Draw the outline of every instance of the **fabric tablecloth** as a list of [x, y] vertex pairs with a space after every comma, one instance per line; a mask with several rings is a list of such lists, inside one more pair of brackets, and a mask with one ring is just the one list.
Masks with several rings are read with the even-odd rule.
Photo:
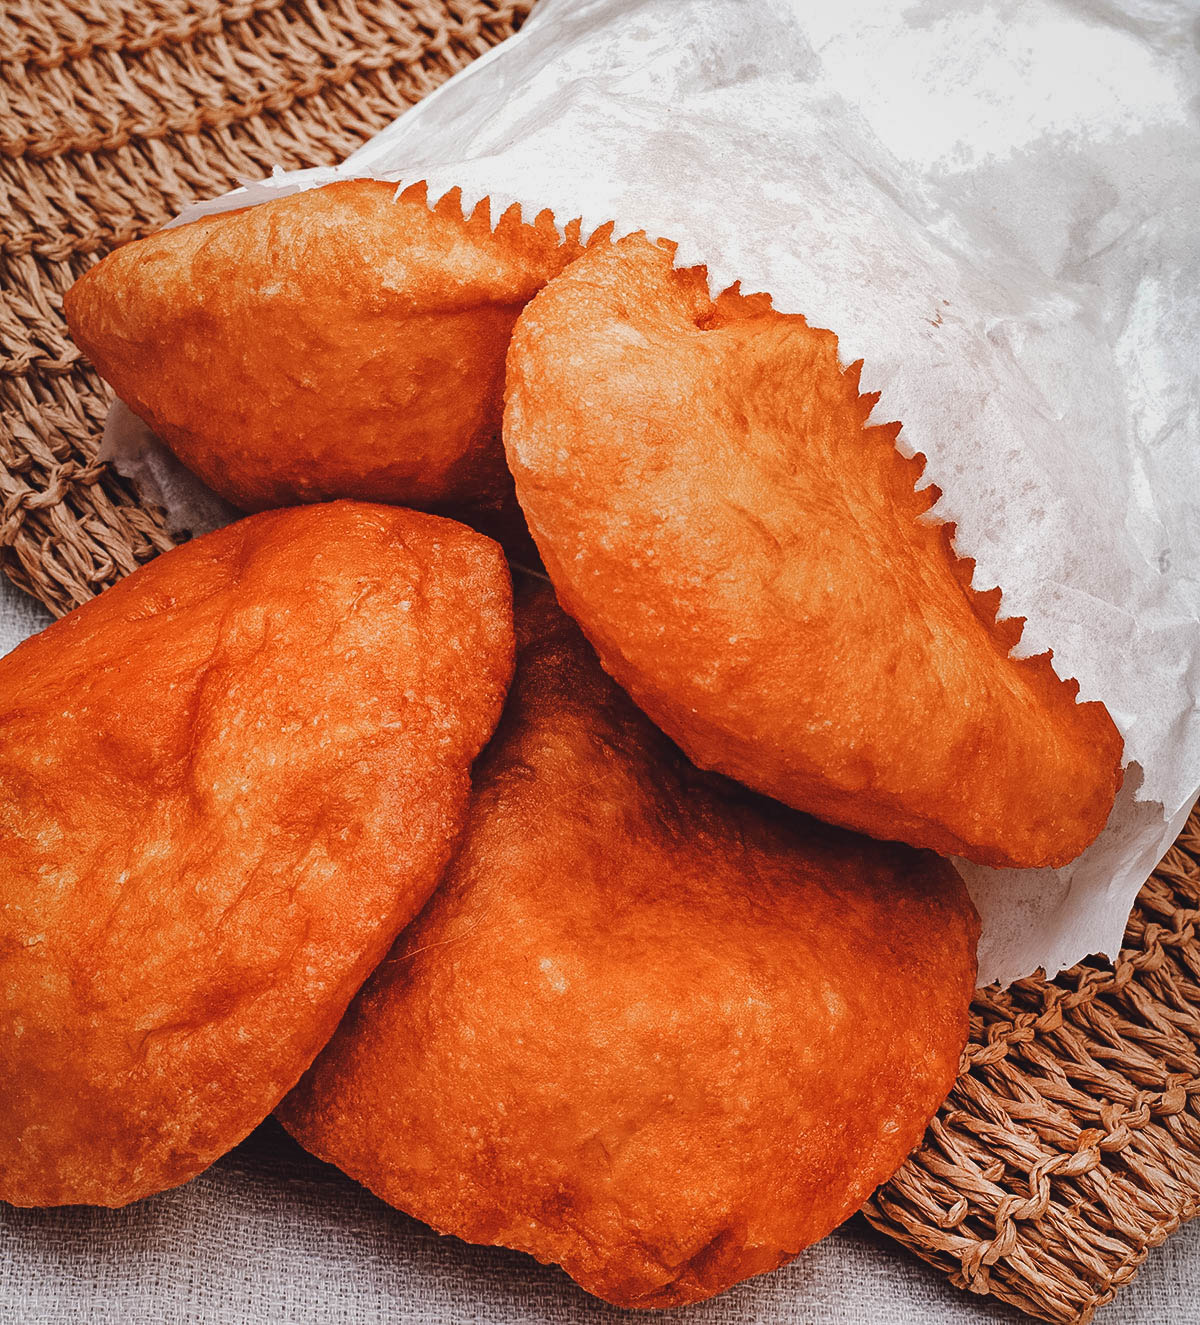
[[[0, 1325], [356, 1325], [384, 1321], [397, 1325], [591, 1325], [655, 1317], [608, 1307], [583, 1294], [559, 1271], [507, 1250], [467, 1246], [394, 1211], [336, 1171], [309, 1157], [270, 1120], [228, 1157], [186, 1186], [117, 1211], [92, 1209], [18, 1210], [0, 1204]], [[662, 1314], [674, 1325], [991, 1325], [1029, 1319], [994, 1300], [966, 1295], [857, 1218], [787, 1266], [701, 1305]], [[1200, 1325], [1200, 1219], [1156, 1249], [1139, 1277], [1094, 1318], [1098, 1325]], [[52, 619], [41, 606], [0, 577], [0, 656]]]

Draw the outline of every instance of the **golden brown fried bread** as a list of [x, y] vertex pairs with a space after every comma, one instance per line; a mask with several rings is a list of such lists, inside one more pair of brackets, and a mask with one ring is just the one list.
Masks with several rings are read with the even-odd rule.
[[952, 1084], [966, 1034], [978, 919], [954, 870], [934, 855], [833, 830], [694, 768], [603, 673], [580, 634], [546, 595], [518, 607], [518, 674], [498, 732], [476, 768], [468, 828], [442, 887], [365, 988], [332, 1041], [278, 1113], [300, 1143], [432, 1226], [475, 1242], [506, 1244], [560, 1264], [587, 1290], [622, 1306], [663, 1307], [695, 1301], [781, 1264], [837, 1225], [900, 1165]]
[[68, 290], [64, 306], [73, 337], [122, 399], [212, 488], [245, 511], [344, 496], [448, 511], [502, 505], [511, 488], [500, 440], [504, 358], [515, 318], [526, 301], [579, 250], [561, 242], [547, 216], [528, 226], [507, 213], [492, 233], [485, 205], [464, 220], [455, 194], [430, 210], [421, 185], [396, 200], [396, 185], [357, 179], [159, 232], [113, 252]]
[[513, 644], [508, 571], [495, 544], [451, 521], [387, 507], [341, 503], [258, 515], [169, 552], [0, 660], [0, 1198], [19, 1205], [121, 1204], [188, 1180], [241, 1139], [271, 1110], [328, 1038], [357, 988], [435, 887], [466, 813], [470, 763], [494, 727], [511, 672]]
[[1104, 826], [1120, 781], [1122, 742], [1103, 704], [1077, 704], [1077, 685], [1058, 680], [1047, 658], [1010, 659], [1021, 623], [994, 621], [999, 594], [977, 595], [968, 587], [972, 564], [955, 558], [948, 528], [919, 522], [937, 492], [913, 490], [924, 461], [901, 458], [893, 444], [899, 425], [866, 426], [873, 398], [858, 395], [858, 368], [840, 369], [835, 335], [773, 311], [766, 296], [710, 298], [701, 271], [673, 271], [671, 252], [635, 237], [592, 248], [538, 296], [519, 319], [509, 356], [505, 440], [519, 500], [563, 606], [580, 622], [607, 669], [696, 762], [831, 822], [994, 866], [1061, 866], [1082, 851]]

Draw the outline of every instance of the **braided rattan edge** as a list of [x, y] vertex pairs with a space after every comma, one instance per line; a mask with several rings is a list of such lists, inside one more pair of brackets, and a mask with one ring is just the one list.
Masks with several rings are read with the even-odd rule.
[[1037, 1317], [1056, 1322], [1085, 1322], [1136, 1274], [1148, 1253], [1200, 1209], [1200, 806], [1140, 894], [1115, 963], [1083, 962], [1051, 983], [1034, 977], [1003, 990], [980, 990], [972, 1007], [972, 1035], [956, 1085], [918, 1150], [900, 1172], [873, 1196], [864, 1212], [871, 1222], [947, 1274], [959, 1287], [995, 1295]]

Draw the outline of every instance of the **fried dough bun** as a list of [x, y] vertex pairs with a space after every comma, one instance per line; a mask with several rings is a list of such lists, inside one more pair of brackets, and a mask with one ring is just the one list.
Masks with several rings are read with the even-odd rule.
[[952, 1084], [967, 1031], [979, 922], [956, 872], [934, 855], [833, 830], [694, 768], [604, 674], [582, 636], [546, 593], [517, 603], [518, 675], [497, 734], [477, 765], [467, 830], [441, 889], [364, 989], [326, 1050], [276, 1112], [302, 1145], [433, 1227], [474, 1242], [503, 1244], [559, 1264], [588, 1291], [624, 1307], [668, 1307], [699, 1300], [783, 1263], [836, 1226], [902, 1163]]
[[1060, 866], [1077, 856], [1103, 828], [1121, 780], [1122, 740], [1102, 703], [1077, 704], [1078, 686], [1058, 680], [1047, 657], [1011, 659], [1021, 622], [994, 620], [1000, 596], [970, 590], [972, 564], [955, 557], [948, 527], [919, 522], [938, 494], [914, 489], [924, 458], [904, 459], [893, 445], [900, 425], [867, 426], [874, 398], [858, 394], [858, 367], [840, 368], [835, 335], [773, 311], [767, 296], [709, 295], [702, 270], [674, 271], [671, 251], [637, 236], [593, 247], [538, 295], [519, 318], [509, 355], [505, 441], [520, 503], [561, 602], [586, 632], [606, 668], [695, 762], [833, 823], [994, 866]]
[[422, 184], [397, 198], [394, 184], [355, 179], [157, 232], [114, 251], [68, 290], [64, 306], [73, 338], [117, 393], [207, 485], [246, 512], [341, 496], [448, 512], [500, 508], [512, 491], [500, 440], [504, 359], [514, 321], [527, 300], [579, 250], [561, 242], [547, 214], [528, 226], [507, 212], [492, 232], [485, 203], [465, 220], [455, 193], [430, 210]]
[[18, 1205], [120, 1205], [190, 1179], [238, 1142], [271, 1111], [329, 1037], [358, 987], [433, 891], [467, 811], [470, 763], [495, 726], [511, 672], [513, 651], [508, 570], [496, 545], [451, 521], [393, 508], [341, 503], [258, 515], [169, 552], [0, 659], [0, 1198]]

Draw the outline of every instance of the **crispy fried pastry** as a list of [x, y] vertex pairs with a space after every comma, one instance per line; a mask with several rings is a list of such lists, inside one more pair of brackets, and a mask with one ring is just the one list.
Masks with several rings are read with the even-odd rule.
[[535, 298], [518, 321], [509, 357], [505, 441], [519, 499], [562, 604], [580, 622], [607, 669], [696, 762], [829, 821], [994, 866], [1061, 866], [1087, 847], [1106, 822], [1120, 779], [1121, 739], [1103, 704], [1077, 704], [1078, 685], [1058, 680], [1047, 657], [1011, 659], [1021, 623], [995, 621], [998, 594], [976, 595], [968, 585], [972, 566], [954, 556], [948, 527], [919, 522], [937, 491], [913, 491], [924, 461], [903, 459], [894, 444], [899, 425], [867, 426], [874, 398], [859, 396], [857, 367], [840, 369], [835, 335], [773, 311], [766, 296], [709, 295], [702, 271], [673, 271], [670, 251], [635, 237], [593, 247]]
[[526, 301], [579, 250], [561, 242], [547, 215], [527, 226], [510, 213], [491, 231], [485, 203], [465, 220], [455, 194], [429, 209], [422, 185], [395, 199], [395, 185], [356, 179], [158, 232], [117, 250], [82, 277], [65, 296], [66, 315], [74, 338], [121, 398], [212, 488], [245, 511], [343, 496], [452, 512], [500, 507], [512, 489], [500, 442], [504, 357], [515, 318]]
[[511, 673], [513, 648], [508, 571], [495, 544], [450, 521], [393, 508], [340, 503], [258, 515], [167, 553], [0, 660], [0, 1198], [19, 1205], [122, 1204], [192, 1178], [249, 1132], [291, 1087], [332, 1032], [354, 993], [436, 885], [467, 810], [470, 763], [493, 729]]
[[935, 855], [830, 829], [691, 765], [603, 673], [583, 638], [545, 593], [528, 605], [518, 598], [518, 674], [498, 732], [476, 768], [468, 828], [442, 887], [363, 990], [328, 1047], [277, 1113], [307, 1148], [437, 1229], [477, 1242], [504, 1244], [560, 1264], [587, 1290], [622, 1306], [663, 1307], [695, 1301], [783, 1263], [836, 1226], [900, 1165], [952, 1084], [966, 1034], [978, 921], [957, 874]]

